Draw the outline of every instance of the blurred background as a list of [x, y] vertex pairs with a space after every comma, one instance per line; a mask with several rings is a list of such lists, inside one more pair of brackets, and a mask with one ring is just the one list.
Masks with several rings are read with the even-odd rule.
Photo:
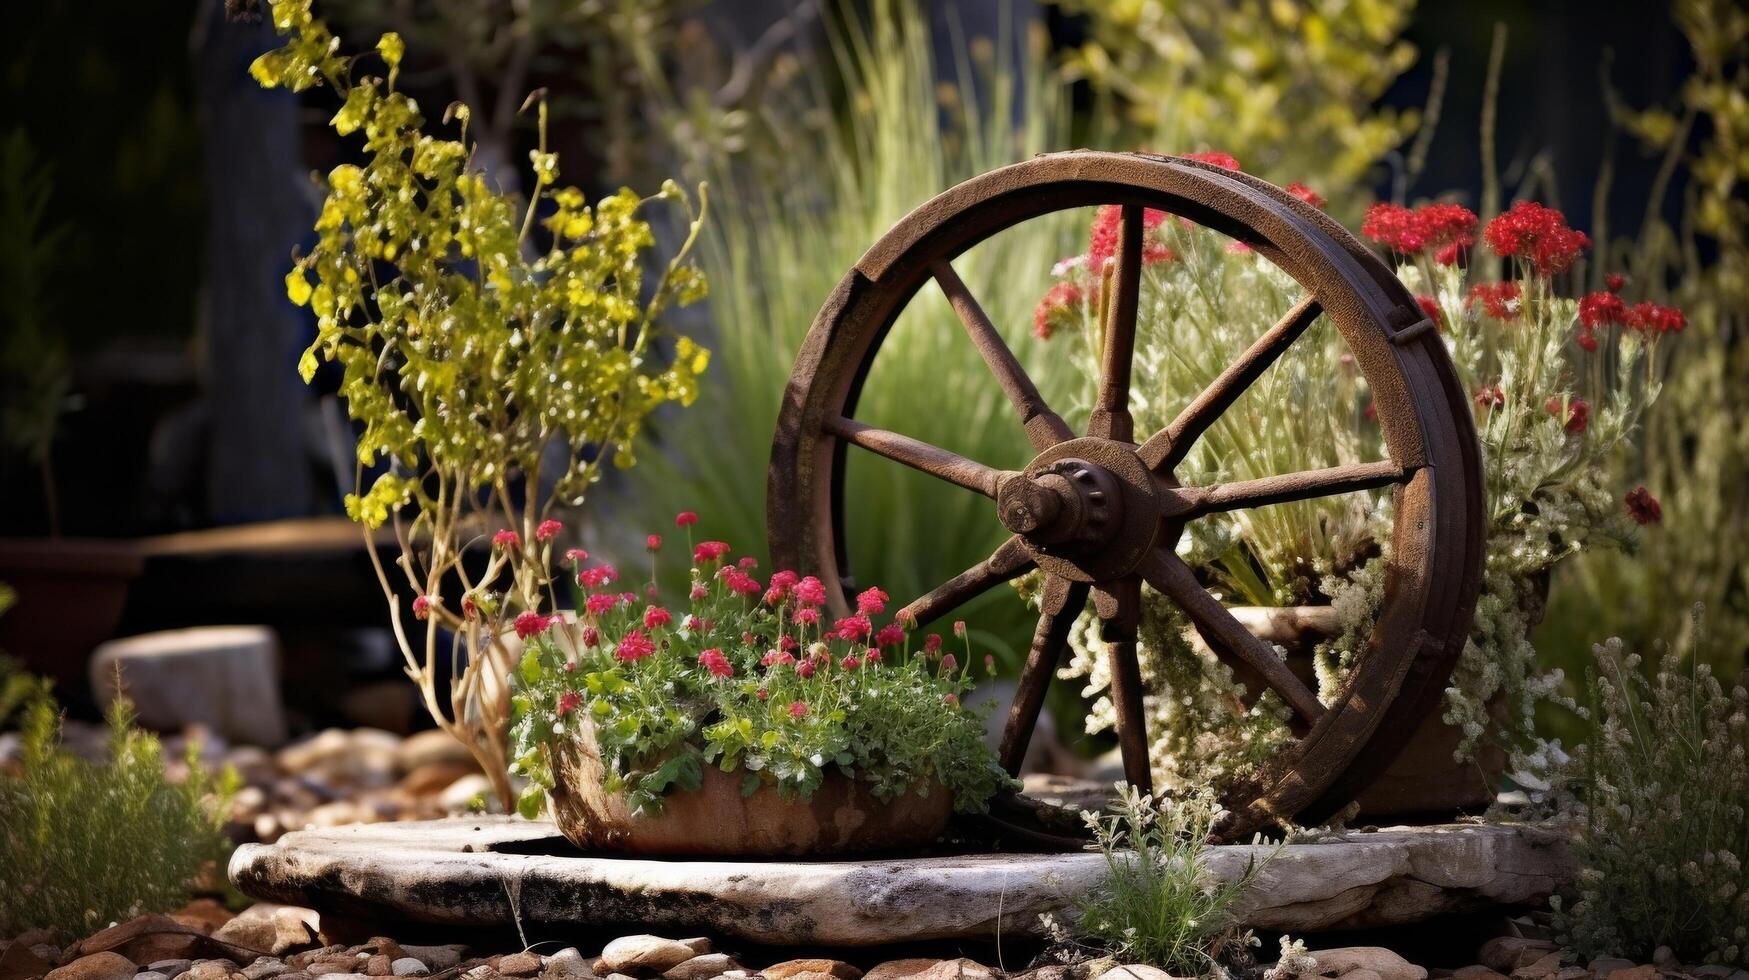
[[[715, 353], [701, 407], [660, 417], [637, 470], [593, 494], [585, 524], [593, 547], [637, 559], [644, 531], [695, 508], [704, 535], [763, 551], [764, 475], [778, 396], [800, 337], [833, 284], [894, 219], [959, 179], [1046, 150], [1076, 147], [1230, 152], [1259, 177], [1310, 184], [1351, 229], [1369, 201], [1457, 200], [1487, 217], [1520, 196], [1555, 205], [1609, 251], [1636, 248], [1656, 294], [1684, 304], [1693, 323], [1641, 442], [1619, 465], [1661, 495], [1668, 516], [1633, 556], [1597, 552], [1559, 569], [1538, 655], [1579, 675], [1593, 643], [1612, 633], [1674, 642], [1732, 673], [1741, 668], [1749, 619], [1749, 548], [1744, 548], [1749, 442], [1739, 423], [1749, 387], [1740, 177], [1747, 165], [1743, 37], [1718, 29], [1728, 4], [1357, 0], [334, 0], [317, 6], [355, 50], [396, 29], [408, 42], [400, 84], [431, 113], [457, 99], [472, 105], [483, 167], [508, 187], [534, 144], [533, 121], [517, 112], [529, 90], [548, 90], [564, 180], [597, 195], [626, 184], [649, 193], [669, 174], [712, 184], [712, 217], [701, 257], [713, 290], [690, 326]], [[87, 705], [85, 655], [107, 637], [200, 624], [254, 622], [275, 630], [294, 728], [349, 721], [403, 731], [419, 722], [360, 533], [340, 508], [353, 483], [353, 430], [328, 372], [305, 386], [294, 367], [316, 328], [283, 287], [293, 249], [308, 244], [322, 191], [311, 179], [356, 152], [331, 136], [332, 94], [263, 90], [246, 75], [251, 60], [278, 43], [258, 9], [211, 0], [146, 4], [28, 3], [7, 17], [0, 166], [0, 401], [0, 576], [20, 597], [0, 623], [0, 647], [56, 678], [69, 705]], [[858, 479], [852, 546], [894, 596], [919, 593], [990, 552], [1000, 530], [908, 473], [872, 472]], [[994, 386], [957, 383], [982, 369], [972, 354], [920, 341], [880, 367], [866, 403], [917, 436], [1001, 458], [1015, 437]], [[990, 312], [1019, 330], [1081, 229], [978, 257], [1007, 287]], [[982, 641], [1012, 670], [1031, 630], [1022, 613], [990, 598], [967, 614]], [[1686, 625], [1695, 602], [1707, 606], [1704, 634]]]

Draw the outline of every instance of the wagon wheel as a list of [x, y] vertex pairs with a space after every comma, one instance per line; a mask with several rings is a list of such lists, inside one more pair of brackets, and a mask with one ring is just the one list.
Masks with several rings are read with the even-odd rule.
[[[1012, 534], [990, 557], [904, 607], [919, 623], [935, 619], [979, 594], [1036, 568], [1043, 572], [1042, 612], [1005, 732], [1000, 760], [1016, 773], [1073, 622], [1091, 599], [1108, 646], [1125, 779], [1143, 789], [1151, 785], [1136, 642], [1142, 581], [1176, 602], [1215, 652], [1239, 670], [1261, 679], [1291, 709], [1293, 741], [1257, 774], [1227, 789], [1226, 839], [1290, 818], [1316, 823], [1342, 808], [1388, 764], [1438, 700], [1468, 634], [1479, 584], [1483, 525], [1480, 456], [1469, 405], [1436, 328], [1388, 268], [1328, 216], [1263, 181], [1189, 160], [1149, 155], [1078, 151], [1040, 156], [964, 182], [914, 210], [872, 247], [834, 290], [809, 330], [790, 378], [775, 434], [767, 501], [772, 556], [777, 565], [818, 573], [842, 616], [849, 576], [842, 511], [846, 447], [859, 447], [991, 498], [993, 514]], [[1373, 632], [1340, 691], [1325, 704], [1206, 590], [1173, 550], [1185, 523], [1208, 514], [1386, 486], [1394, 488], [1395, 508], [1385, 595]], [[1307, 294], [1158, 433], [1133, 434], [1129, 392], [1146, 207], [1178, 215], [1243, 242], [1295, 279]], [[1049, 212], [1096, 205], [1121, 206], [1121, 228], [1103, 352], [1101, 383], [1086, 435], [1079, 436], [1049, 407], [955, 271], [950, 260], [1001, 230]], [[1181, 486], [1173, 472], [1199, 437], [1322, 313], [1331, 317], [1373, 392], [1388, 459], [1210, 486]], [[1011, 472], [853, 419], [859, 391], [887, 331], [914, 294], [933, 278], [1017, 412], [1037, 456]]]

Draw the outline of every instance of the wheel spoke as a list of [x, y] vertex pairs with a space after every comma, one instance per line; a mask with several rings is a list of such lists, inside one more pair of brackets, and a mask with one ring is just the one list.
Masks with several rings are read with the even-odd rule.
[[1138, 658], [1137, 637], [1140, 615], [1140, 578], [1133, 575], [1095, 588], [1093, 601], [1102, 621], [1101, 639], [1106, 642], [1110, 681], [1109, 694], [1115, 710], [1120, 751], [1126, 782], [1139, 793], [1151, 793], [1152, 785], [1144, 707], [1144, 691]]
[[996, 498], [999, 482], [1009, 474], [928, 443], [897, 433], [877, 428], [840, 416], [832, 416], [823, 423], [824, 430], [848, 442], [946, 481], [992, 498]]
[[1156, 471], [1170, 470], [1181, 462], [1198, 439], [1303, 333], [1321, 314], [1322, 308], [1315, 297], [1307, 296], [1298, 303], [1213, 381], [1163, 429], [1149, 438], [1138, 452], [1144, 462]]
[[1246, 509], [1381, 487], [1406, 481], [1414, 472], [1389, 461], [1353, 464], [1242, 481], [1198, 487], [1162, 488], [1164, 497], [1163, 516], [1176, 520], [1186, 520], [1216, 512]]
[[1133, 421], [1129, 407], [1130, 386], [1145, 229], [1143, 207], [1125, 204], [1122, 209], [1115, 272], [1108, 281], [1110, 286], [1104, 333], [1101, 384], [1097, 401], [1090, 416], [1089, 435], [1127, 442], [1133, 440]]
[[1149, 584], [1175, 601], [1185, 612], [1210, 648], [1220, 655], [1238, 660], [1256, 672], [1268, 686], [1280, 696], [1307, 726], [1314, 724], [1323, 714], [1324, 708], [1312, 691], [1295, 676], [1271, 645], [1255, 637], [1198, 582], [1190, 568], [1175, 555], [1156, 549], [1144, 563], [1141, 570]]
[[1021, 675], [1002, 738], [999, 756], [1002, 766], [1012, 775], [1018, 774], [1043, 704], [1049, 684], [1057, 669], [1068, 639], [1068, 633], [1087, 602], [1089, 587], [1083, 583], [1073, 583], [1057, 576], [1046, 579], [1041, 607], [1043, 611], [1035, 632], [1027, 662]]
[[946, 259], [932, 263], [931, 272], [985, 361], [1019, 414], [1033, 448], [1041, 451], [1057, 443], [1073, 438], [1074, 434], [1066, 422], [1051, 409], [978, 303]]
[[991, 556], [910, 603], [898, 613], [898, 620], [921, 624], [930, 622], [1001, 583], [1009, 581], [1034, 567], [1032, 559], [1018, 536], [1013, 536], [1001, 545]]

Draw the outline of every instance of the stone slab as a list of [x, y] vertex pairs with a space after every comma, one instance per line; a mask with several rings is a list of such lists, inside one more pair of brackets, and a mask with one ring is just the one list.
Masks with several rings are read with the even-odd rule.
[[[711, 933], [760, 944], [865, 946], [921, 940], [987, 938], [1041, 933], [1040, 913], [1064, 916], [1105, 874], [1100, 854], [983, 854], [818, 862], [630, 859], [577, 853], [549, 823], [485, 816], [432, 821], [370, 824], [289, 833], [270, 845], [244, 845], [236, 850], [228, 871], [240, 890], [258, 898], [373, 919], [473, 926], [509, 925], [519, 914], [523, 923], [556, 927], [637, 927], [636, 931], [669, 934]], [[1559, 836], [1534, 826], [1500, 824], [1394, 828], [1287, 845], [1269, 862], [1242, 900], [1243, 922], [1252, 927], [1301, 933], [1405, 924], [1448, 913], [1537, 902], [1573, 879], [1574, 867]], [[1213, 873], [1231, 880], [1273, 848], [1265, 844], [1216, 847], [1208, 861]]]

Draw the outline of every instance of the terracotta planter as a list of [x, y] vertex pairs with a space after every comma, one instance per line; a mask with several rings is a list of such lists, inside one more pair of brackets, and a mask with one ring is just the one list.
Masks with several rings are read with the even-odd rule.
[[0, 649], [21, 661], [27, 670], [53, 678], [63, 700], [82, 705], [88, 701], [86, 661], [94, 646], [112, 637], [121, 618], [131, 583], [140, 575], [144, 560], [134, 543], [123, 539], [0, 539], [0, 580], [17, 590], [17, 605], [0, 617]]
[[700, 788], [669, 793], [659, 814], [633, 817], [622, 798], [602, 790], [603, 766], [587, 732], [553, 755], [555, 787], [550, 796], [552, 814], [563, 836], [582, 849], [654, 855], [812, 856], [897, 850], [925, 846], [942, 834], [952, 813], [952, 797], [944, 787], [934, 786], [927, 797], [909, 794], [886, 803], [877, 800], [866, 784], [830, 770], [811, 800], [783, 800], [774, 788], [764, 787], [745, 797], [741, 792], [742, 770], [727, 773], [707, 765]]
[[[1493, 802], [1505, 770], [1506, 755], [1493, 747], [1483, 747], [1474, 761], [1458, 762], [1452, 756], [1462, 739], [1462, 730], [1445, 723], [1437, 711], [1426, 718], [1397, 757], [1359, 797], [1359, 821], [1386, 818], [1401, 819], [1424, 815], [1449, 817], [1452, 812], [1482, 810]], [[1336, 611], [1330, 606], [1300, 606], [1296, 607], [1235, 607], [1230, 610], [1255, 636], [1285, 648], [1290, 666], [1300, 679], [1316, 690], [1311, 653], [1317, 643], [1341, 631]], [[1254, 690], [1263, 690], [1260, 680], [1236, 671], [1236, 676]], [[1192, 633], [1192, 644], [1202, 647], [1201, 637]]]

